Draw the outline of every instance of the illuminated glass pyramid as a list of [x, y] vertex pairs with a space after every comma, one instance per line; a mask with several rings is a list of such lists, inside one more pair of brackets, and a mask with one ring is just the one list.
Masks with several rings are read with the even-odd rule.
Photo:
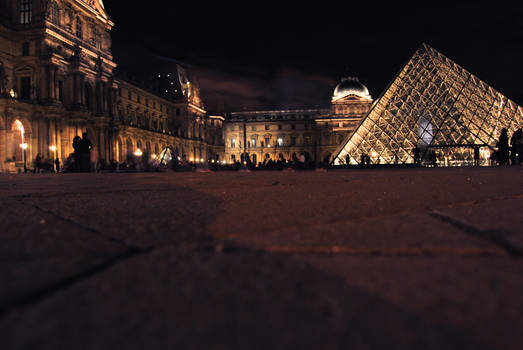
[[523, 126], [523, 109], [446, 57], [426, 44], [422, 44], [361, 122], [354, 132], [344, 142], [337, 151], [333, 161], [335, 165], [350, 163], [358, 164], [362, 153], [368, 155], [373, 163], [389, 164], [398, 163], [414, 163], [414, 154], [418, 153], [421, 160], [426, 161], [431, 154], [441, 165], [465, 165], [473, 162], [475, 146], [481, 150], [481, 162], [486, 163], [495, 147], [502, 128], [507, 128], [510, 136], [515, 130]]

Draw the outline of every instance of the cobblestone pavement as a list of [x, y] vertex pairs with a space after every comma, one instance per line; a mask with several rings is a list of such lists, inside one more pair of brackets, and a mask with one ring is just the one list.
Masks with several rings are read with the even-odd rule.
[[523, 349], [523, 167], [505, 168], [406, 169], [366, 169], [315, 171], [188, 173], [0, 175], [0, 349], [6, 349], [371, 349]]

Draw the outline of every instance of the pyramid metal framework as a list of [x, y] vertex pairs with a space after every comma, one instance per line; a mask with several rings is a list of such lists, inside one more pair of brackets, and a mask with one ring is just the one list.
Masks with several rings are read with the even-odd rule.
[[461, 165], [473, 162], [475, 146], [481, 149], [481, 162], [486, 164], [495, 147], [502, 128], [508, 128], [509, 134], [523, 126], [523, 109], [488, 85], [428, 45], [422, 44], [392, 82], [359, 125], [334, 154], [333, 163], [337, 165], [346, 164], [358, 164], [362, 153], [368, 155], [373, 163], [389, 164], [398, 163], [414, 163], [414, 153], [417, 152], [422, 160], [435, 155], [437, 162], [443, 165]]

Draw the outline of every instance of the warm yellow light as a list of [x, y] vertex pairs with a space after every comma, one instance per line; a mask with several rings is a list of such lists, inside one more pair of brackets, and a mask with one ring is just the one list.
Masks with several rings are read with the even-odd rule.
[[56, 147], [57, 146], [53, 145], [49, 147], [50, 150], [54, 152], [56, 151]]
[[203, 157], [202, 159], [201, 157], [200, 162], [202, 162], [203, 164], [204, 160]]
[[10, 92], [9, 92], [11, 97], [14, 98], [16, 97], [16, 94], [13, 88], [12, 90], [11, 88]]
[[151, 158], [156, 159], [157, 155], [156, 154], [152, 154], [151, 157]]
[[374, 158], [377, 157], [377, 154], [374, 150], [371, 154], [373, 158], [374, 156]]
[[24, 127], [21, 121], [19, 120], [15, 120], [15, 124], [18, 130], [19, 130], [21, 134], [22, 144], [24, 140], [24, 136], [25, 132]]
[[192, 163], [194, 160], [194, 158], [191, 157], [190, 160]]
[[215, 160], [211, 160], [212, 163], [215, 163]]
[[143, 155], [143, 152], [138, 148], [134, 153], [135, 156], [139, 156], [138, 157]]
[[177, 160], [181, 160], [181, 157], [180, 156], [176, 157], [179, 159]]
[[25, 150], [28, 148], [28, 144], [27, 143], [23, 143], [19, 145], [21, 146], [20, 147]]

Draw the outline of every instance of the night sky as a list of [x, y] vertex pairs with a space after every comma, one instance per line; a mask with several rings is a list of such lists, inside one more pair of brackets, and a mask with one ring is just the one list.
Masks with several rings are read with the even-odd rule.
[[105, 0], [105, 6], [109, 15], [116, 24], [112, 32], [113, 52], [117, 63], [146, 72], [140, 56], [131, 53], [139, 48], [153, 54], [174, 59], [191, 65], [202, 91], [204, 102], [210, 111], [219, 111], [223, 105], [227, 111], [328, 106], [333, 89], [343, 76], [357, 76], [369, 89], [372, 96], [377, 98], [398, 71], [422, 42], [426, 42], [509, 97], [521, 103], [523, 96], [522, 80], [523, 76], [523, 7], [515, 2], [461, 2], [457, 4], [438, 2], [391, 2], [387, 5], [369, 1], [364, 5], [346, 1], [342, 5], [326, 1], [317, 1], [312, 4], [268, 1], [234, 3], [150, 0], [146, 2], [131, 2], [127, 0]]

